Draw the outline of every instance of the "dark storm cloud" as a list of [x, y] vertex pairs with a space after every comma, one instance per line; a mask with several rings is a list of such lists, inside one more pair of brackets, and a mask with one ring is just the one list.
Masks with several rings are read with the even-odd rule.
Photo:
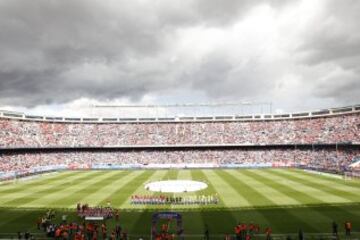
[[[69, 101], [83, 96], [106, 97], [107, 89], [103, 87], [98, 90], [92, 91], [91, 84], [93, 76], [88, 76], [82, 79], [64, 79], [62, 75], [73, 68], [90, 61], [124, 61], [125, 55], [145, 55], [155, 53], [159, 47], [160, 42], [156, 35], [149, 34], [148, 23], [144, 22], [140, 24], [142, 29], [132, 32], [130, 23], [135, 16], [120, 17], [112, 22], [109, 11], [101, 6], [91, 5], [78, 1], [39, 1], [35, 2], [23, 1], [9, 1], [1, 5], [0, 12], [0, 27], [2, 31], [0, 39], [1, 62], [0, 69], [0, 98], [2, 103], [9, 104], [24, 104], [29, 106], [41, 103]], [[114, 85], [105, 83], [107, 79], [103, 79], [103, 85], [113, 89]], [[117, 92], [122, 93], [119, 89]]]
[[[0, 27], [1, 31], [0, 40], [0, 99], [2, 104], [24, 104], [28, 106], [50, 102], [66, 102], [82, 96], [102, 99], [126, 96], [133, 97], [140, 96], [156, 87], [163, 88], [174, 86], [174, 81], [163, 79], [163, 71], [160, 66], [166, 67], [166, 62], [158, 62], [157, 56], [167, 45], [167, 37], [176, 27], [208, 21], [191, 6], [181, 5], [179, 1], [165, 5], [160, 2], [152, 2], [144, 5], [139, 1], [59, 1], [37, 0], [33, 1], [11, 0], [0, 2]], [[84, 73], [82, 77], [70, 74], [71, 79], [66, 78], [69, 73], [85, 64], [96, 64], [100, 61], [108, 67], [105, 71], [112, 76], [96, 76]], [[148, 69], [140, 65], [135, 68], [129, 69], [129, 62], [153, 57], [153, 66]], [[209, 16], [210, 21], [224, 16]], [[199, 10], [203, 10], [204, 3], [199, 4]], [[221, 6], [229, 5], [232, 9], [233, 4], [230, 2]]]
[[[187, 87], [191, 90], [203, 92], [211, 98], [250, 98], [268, 95], [276, 86], [288, 69], [287, 65], [292, 53], [280, 54], [284, 60], [271, 55], [277, 44], [267, 43], [271, 38], [263, 37], [263, 42], [269, 45], [263, 48], [261, 42], [249, 40], [247, 44], [241, 46], [243, 39], [256, 37], [260, 28], [266, 28], [266, 24], [253, 25], [252, 21], [235, 33], [231, 33], [233, 25], [241, 24], [258, 5], [264, 5], [273, 10], [273, 19], [277, 18], [276, 13], [296, 5], [297, 1], [274, 0], [268, 1], [236, 0], [158, 1], [133, 1], [109, 0], [103, 1], [71, 0], [36, 0], [32, 1], [20, 0], [0, 0], [0, 105], [11, 105], [34, 106], [42, 104], [63, 103], [72, 101], [83, 97], [91, 99], [104, 100], [126, 97], [135, 101], [147, 94]], [[329, 63], [344, 69], [325, 77], [317, 73], [319, 80], [314, 80], [314, 95], [321, 97], [335, 97], [344, 98], [350, 94], [354, 95], [352, 86], [358, 87], [359, 36], [355, 27], [359, 21], [360, 4], [356, 1], [328, 1], [319, 18], [319, 24], [313, 23], [296, 39], [302, 43], [296, 51], [300, 63], [311, 67]], [[212, 40], [213, 36], [196, 43], [188, 42], [185, 51], [181, 41], [194, 29], [220, 29], [231, 37], [239, 38], [241, 42], [225, 40], [224, 46], [210, 46], [216, 48], [201, 52], [202, 47]], [[348, 79], [341, 84], [326, 84], [340, 78], [344, 75]], [[252, 55], [252, 51], [238, 53], [236, 49], [255, 49], [257, 53]], [[287, 33], [277, 33], [269, 31], [269, 34], [278, 34], [286, 39]], [[344, 94], [338, 95], [334, 89], [342, 89]], [[314, 76], [309, 69], [308, 76]], [[268, 56], [262, 59], [262, 54]]]

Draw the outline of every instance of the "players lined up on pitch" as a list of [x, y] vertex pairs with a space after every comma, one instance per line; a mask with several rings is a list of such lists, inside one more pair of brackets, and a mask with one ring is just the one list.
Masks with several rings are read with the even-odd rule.
[[218, 204], [219, 200], [218, 196], [214, 195], [209, 195], [189, 196], [175, 197], [171, 196], [159, 195], [161, 196], [139, 195], [132, 195], [131, 198], [131, 204], [138, 205], [207, 205]]

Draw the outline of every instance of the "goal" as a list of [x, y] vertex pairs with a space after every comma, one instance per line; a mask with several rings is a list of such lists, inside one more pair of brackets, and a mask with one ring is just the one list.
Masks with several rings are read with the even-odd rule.
[[345, 180], [360, 179], [360, 171], [347, 171], [349, 172], [345, 172], [344, 177]]

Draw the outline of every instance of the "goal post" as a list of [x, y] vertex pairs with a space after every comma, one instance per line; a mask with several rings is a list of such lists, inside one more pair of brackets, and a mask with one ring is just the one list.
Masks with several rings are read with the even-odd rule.
[[346, 180], [351, 180], [356, 179], [360, 180], [360, 171], [347, 171], [346, 173], [345, 171], [344, 178]]

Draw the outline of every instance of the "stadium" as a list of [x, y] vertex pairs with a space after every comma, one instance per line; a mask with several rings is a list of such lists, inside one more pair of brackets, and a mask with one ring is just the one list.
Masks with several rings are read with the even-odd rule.
[[360, 1], [318, 0], [189, 0], [111, 0], [99, 1], [77, 0], [0, 0], [0, 239], [39, 240], [338, 240], [360, 240]]
[[338, 236], [345, 237], [344, 223], [349, 222], [353, 225], [353, 237], [358, 235], [360, 223], [360, 130], [360, 106], [354, 106], [288, 114], [168, 118], [71, 118], [36, 116], [7, 111], [0, 111], [0, 204], [0, 237], [16, 236], [17, 232], [28, 231], [38, 238], [46, 238], [47, 230], [44, 221], [54, 227], [54, 233], [63, 224], [106, 224], [108, 235], [119, 225], [129, 238], [156, 238], [161, 224], [167, 226], [173, 237], [202, 238], [207, 230], [214, 239], [237, 236], [233, 228], [240, 224], [261, 228], [256, 233], [251, 231], [257, 239], [265, 238], [270, 228], [275, 238], [297, 237], [300, 230], [309, 238], [332, 238], [332, 222], [338, 223]]

